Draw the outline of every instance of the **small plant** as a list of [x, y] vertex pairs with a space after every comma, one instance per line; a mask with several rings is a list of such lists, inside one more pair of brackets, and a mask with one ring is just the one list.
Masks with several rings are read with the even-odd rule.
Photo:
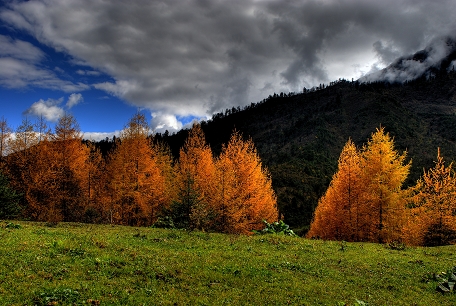
[[11, 223], [7, 223], [5, 227], [5, 228], [10, 229], [20, 229], [22, 228], [21, 225], [12, 223], [10, 222]]
[[296, 237], [298, 236], [292, 231], [294, 230], [289, 229], [289, 225], [285, 224], [282, 219], [278, 222], [269, 223], [265, 220], [263, 220], [263, 224], [264, 223], [266, 227], [262, 230], [260, 231], [254, 230], [252, 231], [256, 234], [277, 234]]
[[56, 288], [52, 289], [45, 289], [37, 293], [33, 301], [34, 305], [41, 306], [54, 305], [58, 305], [61, 303], [65, 305], [71, 305], [76, 304], [80, 296], [79, 292], [75, 290], [68, 288]]
[[339, 251], [345, 252], [344, 251], [346, 250], [347, 246], [347, 242], [345, 241], [341, 241], [339, 245], [340, 245], [340, 247]]
[[163, 217], [164, 218], [159, 217], [157, 221], [151, 226], [154, 228], [162, 228], [171, 229], [175, 229], [176, 227], [171, 217], [167, 216]]
[[386, 248], [393, 250], [397, 250], [401, 251], [406, 249], [406, 245], [404, 243], [397, 241], [392, 241], [387, 244], [386, 243]]
[[446, 272], [442, 272], [441, 274], [436, 275], [436, 279], [440, 281], [436, 289], [438, 291], [442, 293], [444, 293], [455, 292], [456, 276], [456, 266]]
[[147, 236], [145, 234], [141, 234], [139, 230], [133, 235], [133, 237], [143, 239], [147, 239]]

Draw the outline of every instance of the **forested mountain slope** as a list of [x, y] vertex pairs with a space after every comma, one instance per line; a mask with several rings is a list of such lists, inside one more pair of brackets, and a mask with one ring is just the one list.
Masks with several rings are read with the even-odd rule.
[[[319, 197], [324, 193], [337, 167], [337, 160], [344, 144], [350, 138], [360, 147], [378, 127], [382, 126], [394, 137], [396, 148], [400, 152], [407, 150], [409, 159], [412, 159], [412, 167], [407, 183], [414, 184], [425, 168], [432, 167], [439, 146], [448, 163], [456, 158], [456, 72], [449, 70], [401, 84], [391, 84], [383, 82], [367, 83], [351, 82], [343, 80], [298, 94], [275, 94], [257, 104], [253, 104], [243, 109], [235, 108], [213, 116], [212, 120], [201, 124], [215, 155], [220, 152], [222, 143], [227, 143], [233, 129], [240, 131], [245, 137], [251, 137], [263, 162], [269, 169], [272, 175], [273, 185], [278, 197], [279, 210], [286, 222], [296, 228], [305, 228], [309, 225]], [[173, 135], [156, 135], [156, 139], [166, 141], [176, 156], [189, 131], [183, 130]]]

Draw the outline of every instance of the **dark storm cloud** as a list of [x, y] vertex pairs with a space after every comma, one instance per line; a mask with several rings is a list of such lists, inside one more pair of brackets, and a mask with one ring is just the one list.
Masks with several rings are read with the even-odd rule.
[[157, 126], [179, 126], [176, 116], [204, 116], [223, 109], [258, 101], [274, 92], [300, 91], [304, 87], [309, 87], [341, 77], [359, 77], [373, 66], [384, 66], [398, 54], [405, 54], [417, 51], [435, 36], [446, 34], [454, 28], [456, 0], [427, 1], [397, 0], [376, 1], [332, 0], [297, 1], [269, 0], [232, 0], [102, 1], [42, 0], [44, 1], [13, 2], [0, 12], [0, 18], [10, 26], [30, 32], [41, 42], [71, 55], [75, 60], [112, 76], [116, 81], [91, 85], [125, 99], [131, 104], [151, 109]]

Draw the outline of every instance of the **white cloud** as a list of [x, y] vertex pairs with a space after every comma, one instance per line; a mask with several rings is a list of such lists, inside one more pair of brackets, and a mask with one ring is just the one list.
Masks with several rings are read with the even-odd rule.
[[39, 117], [42, 116], [47, 120], [52, 122], [56, 122], [60, 117], [64, 115], [65, 112], [62, 107], [58, 106], [63, 102], [63, 98], [56, 100], [52, 99], [44, 100], [40, 99], [40, 100], [32, 104], [30, 108], [23, 113], [28, 114], [34, 115]]
[[28, 62], [36, 62], [40, 61], [44, 58], [45, 54], [39, 49], [34, 46], [28, 42], [23, 41], [19, 40], [15, 40], [9, 37], [0, 34], [0, 57], [10, 57], [15, 58], [19, 60], [24, 60]]
[[107, 139], [105, 138], [112, 139], [113, 137], [114, 136], [119, 137], [120, 133], [120, 131], [115, 131], [113, 132], [83, 132], [83, 139], [95, 141], [99, 141]]
[[83, 101], [83, 99], [82, 94], [78, 93], [72, 93], [69, 97], [69, 98], [66, 104], [66, 107], [69, 109]]
[[[41, 61], [45, 58], [45, 54], [40, 50], [28, 42], [12, 39], [0, 34], [0, 86], [8, 88], [17, 88], [36, 87], [69, 92], [81, 91], [89, 89], [88, 85], [81, 83], [75, 83], [58, 78], [52, 70], [41, 67]], [[59, 71], [57, 68], [53, 70]]]
[[58, 99], [50, 99], [45, 100], [41, 99], [38, 101], [33, 103], [24, 113], [25, 114], [33, 115], [38, 117], [42, 117], [51, 122], [56, 122], [59, 118], [65, 114], [65, 108], [70, 109], [84, 100], [81, 93], [74, 93], [69, 96], [64, 108], [62, 105], [64, 98], [62, 97]]
[[151, 124], [154, 129], [154, 132], [164, 133], [167, 130], [172, 133], [172, 132], [176, 132], [183, 128], [183, 124], [174, 115], [161, 113], [152, 113], [152, 117]]
[[101, 75], [101, 73], [97, 71], [91, 70], [82, 70], [80, 69], [75, 72], [79, 75], [85, 76], [83, 75], [93, 76], [97, 76]]

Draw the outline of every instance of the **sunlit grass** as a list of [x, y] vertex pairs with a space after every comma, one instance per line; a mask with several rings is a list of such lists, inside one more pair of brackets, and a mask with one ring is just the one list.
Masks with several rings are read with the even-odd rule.
[[101, 225], [60, 224], [56, 227], [48, 227], [40, 223], [19, 222], [21, 229], [0, 228], [1, 244], [0, 305], [45, 305], [56, 301], [60, 305], [282, 305], [356, 305], [358, 301], [375, 305], [456, 305], [456, 294], [443, 295], [435, 291], [438, 282], [432, 276], [456, 265], [456, 246], [429, 248], [407, 248], [403, 250], [395, 250], [379, 244], [331, 242], [269, 235], [257, 236], [239, 236], [186, 231]]

